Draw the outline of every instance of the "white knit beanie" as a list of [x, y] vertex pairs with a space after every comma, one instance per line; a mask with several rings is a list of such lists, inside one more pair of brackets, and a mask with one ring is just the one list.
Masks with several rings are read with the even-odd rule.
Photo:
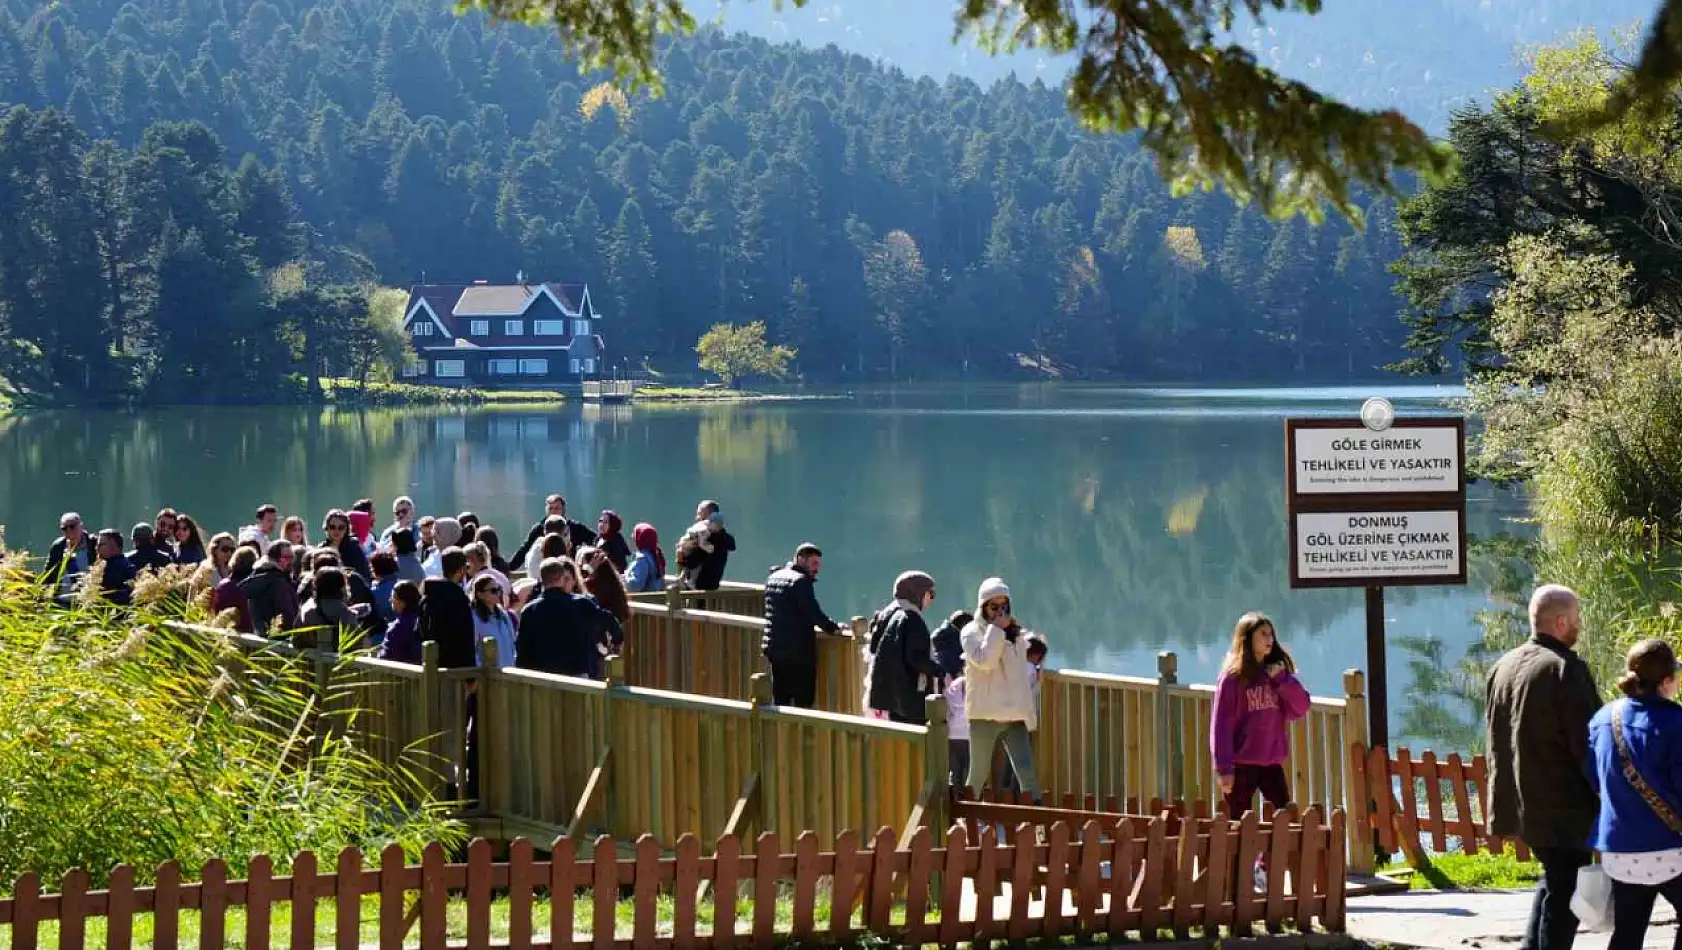
[[999, 598], [1009, 598], [1011, 593], [1009, 588], [1001, 578], [991, 577], [982, 582], [979, 589], [977, 603], [978, 607], [977, 612], [978, 618], [980, 613], [980, 607], [984, 605], [991, 600]]

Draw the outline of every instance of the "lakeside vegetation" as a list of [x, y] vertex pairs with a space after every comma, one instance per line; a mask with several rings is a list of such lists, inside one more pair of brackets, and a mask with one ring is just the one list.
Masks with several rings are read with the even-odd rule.
[[[6, 781], [0, 789], [0, 894], [27, 870], [51, 881], [71, 867], [86, 868], [97, 887], [119, 862], [133, 865], [142, 884], [161, 861], [176, 860], [191, 880], [212, 857], [228, 860], [230, 876], [241, 875], [250, 856], [266, 853], [284, 861], [303, 848], [329, 853], [353, 844], [372, 857], [394, 842], [415, 858], [428, 840], [459, 845], [465, 833], [408, 773], [384, 766], [318, 713], [314, 670], [275, 654], [243, 655], [229, 644], [173, 630], [164, 623], [170, 619], [210, 620], [188, 567], [175, 567], [135, 584], [133, 612], [104, 607], [85, 593], [71, 610], [53, 607], [45, 589], [27, 572], [22, 552], [10, 552], [0, 567], [0, 656], [10, 673], [0, 680], [0, 761], [6, 762]], [[97, 591], [97, 570], [90, 574], [89, 588]]]
[[1565, 583], [1582, 594], [1586, 634], [1578, 648], [1609, 695], [1631, 643], [1650, 636], [1682, 640], [1682, 352], [1682, 267], [1672, 225], [1682, 207], [1682, 113], [1675, 104], [1657, 113], [1625, 116], [1606, 128], [1557, 134], [1607, 106], [1631, 76], [1628, 53], [1585, 33], [1532, 54], [1528, 78], [1490, 105], [1458, 112], [1450, 132], [1461, 170], [1450, 180], [1402, 204], [1399, 220], [1408, 251], [1395, 266], [1409, 303], [1409, 369], [1434, 373], [1462, 365], [1471, 395], [1468, 407], [1484, 424], [1468, 455], [1473, 475], [1525, 485], [1531, 496], [1534, 536], [1487, 540], [1483, 551], [1498, 592], [1512, 607], [1484, 614], [1484, 640], [1458, 663], [1437, 657], [1436, 687], [1469, 700], [1468, 736], [1481, 745], [1482, 669], [1529, 632], [1523, 603], [1534, 583]]

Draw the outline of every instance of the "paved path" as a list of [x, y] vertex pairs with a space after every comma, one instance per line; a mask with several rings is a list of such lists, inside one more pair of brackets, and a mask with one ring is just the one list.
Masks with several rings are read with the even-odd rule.
[[[1350, 935], [1365, 942], [1441, 950], [1464, 950], [1474, 948], [1517, 950], [1529, 915], [1533, 890], [1518, 891], [1443, 892], [1423, 891], [1354, 897], [1348, 901], [1348, 927]], [[1656, 904], [1653, 920], [1643, 945], [1652, 950], [1670, 950], [1675, 944], [1678, 920], [1674, 911], [1661, 897]], [[1609, 933], [1579, 932], [1573, 950], [1606, 950]]]

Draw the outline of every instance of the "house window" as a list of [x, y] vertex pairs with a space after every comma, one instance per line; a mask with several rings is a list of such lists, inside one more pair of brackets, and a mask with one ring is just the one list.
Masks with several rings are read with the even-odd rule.
[[580, 374], [580, 361], [577, 357], [570, 360], [570, 372], [575, 375]]
[[595, 373], [595, 360], [592, 358], [585, 358], [583, 361], [583, 369], [586, 374]]
[[509, 336], [519, 336], [524, 334], [524, 325], [522, 320], [509, 320], [505, 322], [505, 334]]
[[434, 325], [428, 321], [417, 321], [412, 324], [411, 332], [413, 336], [432, 336], [434, 333]]
[[486, 320], [473, 320], [470, 324], [470, 335], [475, 336], [488, 336], [490, 333], [490, 321]]
[[548, 375], [548, 359], [521, 359], [519, 363], [519, 374], [524, 375]]
[[428, 361], [421, 359], [410, 359], [405, 364], [402, 371], [404, 377], [410, 378], [427, 375]]
[[533, 324], [533, 334], [540, 336], [561, 336], [566, 334], [566, 324], [564, 320], [536, 320]]
[[590, 321], [583, 319], [573, 321], [573, 328], [572, 332], [575, 337], [582, 337], [591, 335]]
[[465, 360], [436, 360], [433, 367], [435, 376], [439, 378], [463, 378], [465, 374]]
[[488, 361], [488, 372], [492, 375], [516, 375], [518, 361], [511, 359], [493, 359]]

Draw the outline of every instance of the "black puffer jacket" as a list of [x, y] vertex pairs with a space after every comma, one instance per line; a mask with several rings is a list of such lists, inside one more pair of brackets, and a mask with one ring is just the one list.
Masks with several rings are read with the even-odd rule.
[[829, 633], [837, 633], [839, 626], [824, 613], [815, 595], [815, 579], [791, 562], [770, 575], [766, 582], [765, 605], [766, 632], [763, 639], [763, 651], [769, 661], [780, 663], [815, 665], [817, 661], [816, 642], [814, 628], [821, 628]]
[[911, 722], [924, 723], [924, 695], [933, 691], [942, 672], [931, 655], [929, 630], [921, 613], [903, 602], [897, 601], [878, 612], [872, 623], [870, 649], [872, 654], [868, 703], [870, 708], [885, 711]]
[[280, 619], [282, 631], [294, 630], [300, 622], [301, 609], [290, 575], [271, 560], [266, 558], [259, 561], [252, 573], [238, 584], [246, 596], [251, 624], [256, 633], [267, 636], [275, 619]]

